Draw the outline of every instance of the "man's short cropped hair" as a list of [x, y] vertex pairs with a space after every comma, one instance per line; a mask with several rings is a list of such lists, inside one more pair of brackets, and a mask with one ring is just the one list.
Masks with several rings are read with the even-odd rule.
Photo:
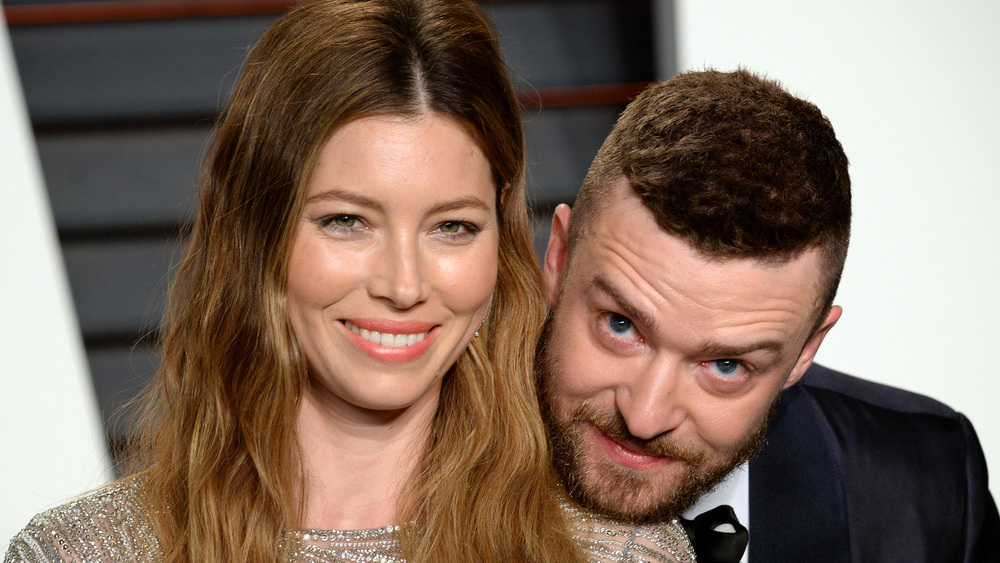
[[754, 259], [766, 263], [785, 263], [811, 248], [822, 249], [824, 266], [818, 311], [820, 322], [832, 304], [844, 265], [850, 234], [851, 196], [847, 158], [828, 120], [815, 105], [789, 94], [779, 84], [744, 70], [725, 72], [706, 71], [682, 73], [665, 82], [650, 86], [627, 107], [597, 154], [575, 202], [570, 229], [570, 250], [601, 212], [612, 188], [624, 177], [651, 212], [662, 229], [681, 238], [711, 260]]

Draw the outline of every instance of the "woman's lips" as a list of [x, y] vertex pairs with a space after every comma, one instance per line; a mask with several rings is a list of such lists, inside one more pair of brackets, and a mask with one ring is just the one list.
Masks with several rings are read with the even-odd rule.
[[378, 319], [343, 319], [342, 324], [348, 337], [363, 351], [372, 358], [384, 362], [406, 362], [418, 358], [427, 350], [437, 333], [437, 326], [431, 323], [412, 321], [393, 321]]
[[381, 332], [360, 327], [349, 321], [344, 321], [345, 326], [360, 337], [372, 343], [391, 348], [398, 348], [407, 346], [411, 346], [423, 340], [427, 337], [429, 331], [413, 332], [406, 333], [406, 332], [393, 333], [389, 332]]

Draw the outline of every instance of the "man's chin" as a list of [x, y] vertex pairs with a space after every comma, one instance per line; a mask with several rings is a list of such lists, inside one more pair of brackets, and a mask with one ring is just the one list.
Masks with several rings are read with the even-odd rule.
[[590, 469], [578, 472], [572, 477], [564, 479], [569, 495], [582, 507], [620, 522], [632, 524], [646, 524], [667, 522], [681, 515], [705, 490], [703, 486], [704, 479], [696, 474], [693, 468], [684, 463], [682, 467], [659, 467], [651, 471], [642, 471], [620, 466], [610, 462], [591, 465]]
[[[562, 441], [554, 450], [556, 465], [571, 497], [584, 508], [625, 523], [644, 524], [667, 522], [681, 515], [705, 493], [713, 489], [738, 466], [753, 457], [763, 439], [767, 426], [774, 412], [774, 407], [757, 430], [740, 446], [714, 462], [704, 459], [687, 461], [673, 460], [666, 465], [643, 471], [617, 464], [610, 458], [593, 459], [593, 450], [587, 455], [586, 448], [572, 448], [573, 441]], [[583, 443], [580, 433], [575, 433], [577, 446]], [[574, 432], [568, 432], [565, 436], [573, 436]]]

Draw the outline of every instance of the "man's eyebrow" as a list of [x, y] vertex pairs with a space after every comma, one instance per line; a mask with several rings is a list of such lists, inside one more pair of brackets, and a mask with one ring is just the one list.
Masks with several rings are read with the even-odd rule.
[[639, 309], [625, 296], [624, 292], [615, 286], [605, 277], [599, 273], [594, 275], [592, 281], [592, 285], [612, 299], [619, 308], [624, 311], [629, 318], [652, 330], [657, 330], [657, 322], [655, 318], [647, 313]]
[[341, 201], [376, 210], [381, 210], [384, 208], [378, 202], [372, 199], [351, 191], [334, 188], [311, 196], [307, 198], [306, 204], [322, 201]]
[[703, 341], [699, 346], [698, 350], [707, 357], [719, 358], [723, 359], [734, 358], [759, 351], [763, 351], [771, 355], [776, 359], [780, 354], [783, 348], [782, 342], [773, 340], [764, 341], [737, 346], [727, 345], [713, 341]]

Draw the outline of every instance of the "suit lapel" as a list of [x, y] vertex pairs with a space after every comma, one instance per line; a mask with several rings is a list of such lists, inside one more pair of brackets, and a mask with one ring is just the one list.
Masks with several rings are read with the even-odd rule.
[[758, 456], [750, 464], [750, 525], [749, 562], [754, 563], [798, 561], [851, 562], [851, 553], [848, 520], [840, 461], [828, 426], [800, 382], [783, 392], [776, 416]]

